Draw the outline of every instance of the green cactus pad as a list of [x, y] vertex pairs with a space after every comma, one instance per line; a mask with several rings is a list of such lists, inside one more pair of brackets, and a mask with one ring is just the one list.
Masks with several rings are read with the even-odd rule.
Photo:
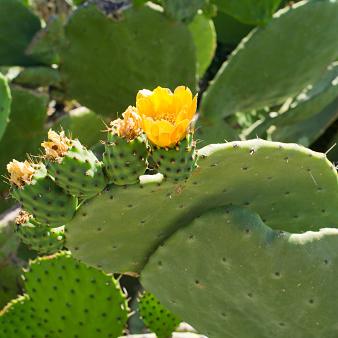
[[46, 26], [41, 30], [37, 32], [26, 50], [26, 54], [32, 57], [42, 63], [47, 65], [58, 64], [60, 61], [60, 51], [63, 45], [64, 41], [64, 19], [62, 15], [57, 15], [59, 16], [54, 16], [49, 19]]
[[235, 48], [240, 42], [255, 26], [251, 25], [243, 24], [233, 17], [223, 12], [218, 11], [217, 16], [213, 19], [215, 26], [217, 34], [217, 40], [227, 46], [231, 48], [231, 50]]
[[64, 227], [55, 228], [51, 228], [47, 225], [39, 224], [33, 220], [26, 223], [18, 225], [16, 231], [18, 235], [22, 242], [28, 246], [29, 248], [38, 252], [41, 254], [51, 254], [55, 253], [63, 248], [64, 244]]
[[142, 273], [142, 283], [147, 290], [155, 293], [163, 304], [208, 337], [213, 338], [243, 337], [248, 338], [279, 338], [292, 337], [303, 338], [316, 337], [335, 338], [337, 333], [337, 320], [336, 315], [338, 292], [335, 283], [338, 276], [338, 229], [323, 229], [318, 232], [309, 232], [302, 234], [290, 234], [272, 230], [264, 224], [258, 215], [244, 208], [230, 208], [224, 207], [212, 210], [195, 219], [191, 224], [177, 232], [165, 242], [151, 258]]
[[33, 59], [25, 54], [25, 50], [36, 32], [40, 29], [41, 26], [39, 18], [32, 13], [27, 6], [18, 0], [0, 0], [0, 65], [13, 66], [18, 65], [23, 66], [36, 63]]
[[0, 141], [1, 139], [7, 126], [8, 120], [10, 114], [11, 100], [11, 95], [9, 87], [6, 79], [0, 72]]
[[116, 135], [111, 132], [108, 132], [107, 137], [107, 141], [105, 145], [105, 151], [103, 155], [103, 160], [105, 167], [105, 171], [110, 181], [115, 184], [121, 185], [137, 183], [139, 181], [139, 177], [145, 173], [147, 166], [146, 160], [148, 155], [145, 141], [143, 137], [139, 137], [129, 141]]
[[14, 83], [22, 86], [35, 88], [38, 87], [49, 87], [47, 86], [60, 87], [60, 75], [58, 70], [52, 68], [46, 67], [42, 67], [36, 66], [38, 67], [29, 67], [20, 72], [18, 76], [13, 80]]
[[56, 185], [52, 179], [47, 176], [47, 171], [44, 165], [40, 164], [39, 168], [35, 171], [30, 184], [26, 184], [22, 188], [12, 187], [11, 193], [14, 198], [21, 203], [24, 209], [33, 215], [35, 219], [39, 222], [51, 225], [52, 226], [59, 226], [68, 222], [73, 216], [75, 212], [77, 204], [77, 198], [73, 196], [66, 194], [60, 187]]
[[94, 199], [82, 205], [75, 217], [67, 226], [66, 247], [72, 250], [75, 257], [89, 264], [100, 266], [105, 270], [111, 272], [139, 272], [151, 254], [161, 242], [179, 228], [210, 208], [231, 204], [246, 207], [260, 214], [267, 225], [275, 229], [298, 233], [310, 230], [317, 230], [323, 227], [337, 227], [338, 215], [338, 187], [336, 170], [323, 154], [314, 152], [294, 144], [275, 143], [261, 140], [251, 140], [224, 144], [210, 145], [198, 151], [200, 157], [198, 165], [186, 183], [178, 184], [163, 183], [157, 175], [141, 177], [141, 184], [122, 187], [112, 186]]
[[65, 155], [61, 159], [60, 161], [50, 161], [46, 164], [49, 174], [55, 179], [55, 183], [62, 188], [68, 193], [84, 199], [92, 197], [102, 191], [106, 184], [105, 178], [103, 172], [102, 164], [91, 151], [86, 149], [78, 140], [72, 140], [72, 144]]
[[30, 264], [30, 269], [24, 274], [25, 288], [28, 295], [21, 297], [9, 305], [4, 312], [0, 314], [0, 338], [66, 338], [79, 338], [108, 337], [116, 338], [121, 336], [128, 317], [128, 309], [126, 299], [114, 278], [74, 260], [69, 254], [64, 252], [56, 255], [37, 259]]
[[138, 310], [141, 317], [145, 324], [151, 331], [155, 333], [158, 338], [166, 338], [171, 337], [173, 332], [181, 322], [179, 318], [172, 313], [163, 306], [154, 295], [148, 292], [144, 292], [141, 297], [138, 304]]
[[277, 9], [282, 0], [259, 0], [254, 2], [251, 0], [214, 0], [215, 4], [217, 5], [219, 10], [229, 14], [237, 19], [242, 22], [248, 24], [263, 24], [267, 22], [272, 16]]
[[205, 72], [209, 66], [215, 54], [216, 48], [216, 33], [213, 21], [209, 19], [203, 14], [198, 14], [190, 24], [189, 29], [193, 37], [196, 49], [197, 67], [197, 71], [199, 78], [202, 78]]
[[[47, 330], [44, 322], [37, 317], [34, 306], [30, 300], [28, 295], [24, 295], [19, 297], [8, 304], [3, 310], [0, 314], [0, 338], [42, 338], [51, 337], [46, 334]], [[60, 338], [53, 336], [56, 338]]]
[[53, 127], [54, 130], [60, 130], [60, 126], [64, 130], [70, 130], [72, 137], [78, 139], [81, 143], [85, 144], [89, 148], [98, 143], [102, 136], [102, 132], [101, 132], [104, 127], [102, 117], [84, 107], [80, 107], [70, 111], [67, 115], [65, 115], [58, 120]]
[[305, 146], [309, 146], [321, 136], [329, 126], [335, 122], [338, 118], [338, 97], [333, 102], [328, 105], [323, 109], [308, 119], [294, 124], [282, 126], [276, 129], [272, 135], [275, 140], [279, 140], [287, 142], [296, 141], [296, 142]]
[[[45, 133], [44, 126], [47, 114], [48, 96], [40, 93], [15, 86], [11, 86], [12, 100], [10, 120], [0, 144], [0, 175], [6, 175], [6, 164], [14, 158], [20, 161], [25, 159], [27, 153], [35, 152], [43, 139]], [[0, 191], [8, 189], [8, 185], [0, 179]]]
[[195, 147], [193, 143], [192, 135], [188, 135], [185, 139], [180, 142], [175, 148], [165, 148], [153, 147], [152, 154], [152, 158], [159, 172], [164, 175], [165, 178], [171, 181], [178, 182], [183, 181], [188, 179], [195, 165], [196, 157], [195, 151]]
[[206, 1], [204, 0], [162, 0], [162, 4], [164, 9], [164, 13], [168, 15], [171, 18], [177, 20], [186, 22], [190, 22], [194, 18], [198, 11], [200, 9], [203, 7]]
[[[307, 88], [293, 100], [288, 110], [284, 111], [275, 117], [268, 117], [256, 128], [255, 128], [250, 132], [249, 137], [256, 135], [266, 138], [267, 133], [269, 138], [278, 141], [293, 141], [308, 146], [311, 144], [309, 143], [300, 142], [300, 137], [292, 138], [294, 132], [294, 136], [298, 136], [297, 131], [301, 132], [303, 126], [303, 136], [313, 141], [311, 134], [306, 126], [310, 120], [316, 119], [319, 114], [337, 98], [338, 94], [338, 65], [338, 61], [329, 66], [327, 70], [317, 81]], [[316, 130], [320, 131], [321, 127]]]
[[0, 310], [12, 299], [18, 295], [21, 287], [20, 278], [21, 266], [22, 262], [19, 256], [19, 249], [20, 241], [13, 228], [12, 219], [13, 211], [5, 214], [1, 215], [0, 220], [0, 291]]
[[[297, 95], [306, 86], [316, 80], [325, 69], [337, 56], [338, 48], [336, 43], [338, 26], [337, 12], [338, 8], [338, 1], [334, 0], [330, 1], [315, 0], [311, 1], [303, 1], [289, 8], [279, 11], [271, 21], [264, 27], [256, 29], [242, 41], [227, 63], [223, 65], [215, 79], [203, 96], [201, 106], [201, 110], [208, 122], [215, 125], [220, 124], [224, 116], [230, 115], [240, 111], [248, 111], [282, 103], [288, 98]], [[313, 51], [312, 58], [308, 58], [308, 50]], [[323, 25], [328, 29], [322, 30]], [[307, 34], [311, 30], [311, 37]]]
[[130, 103], [135, 101], [135, 93], [141, 88], [155, 88], [158, 84], [173, 89], [177, 86], [184, 84], [194, 90], [196, 85], [195, 54], [194, 43], [188, 28], [184, 24], [177, 22], [175, 23], [165, 17], [163, 13], [147, 6], [125, 10], [119, 20], [114, 20], [106, 16], [93, 5], [78, 8], [71, 17], [66, 27], [66, 38], [68, 43], [63, 50], [61, 70], [70, 95], [89, 108], [99, 114], [115, 116], [117, 111], [122, 112]]

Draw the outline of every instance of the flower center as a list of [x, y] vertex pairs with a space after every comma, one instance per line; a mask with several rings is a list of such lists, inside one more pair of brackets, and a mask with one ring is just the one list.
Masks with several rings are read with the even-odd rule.
[[171, 123], [171, 124], [175, 124], [176, 117], [175, 114], [168, 112], [160, 112], [162, 113], [158, 113], [158, 115], [154, 117], [154, 120], [165, 120]]

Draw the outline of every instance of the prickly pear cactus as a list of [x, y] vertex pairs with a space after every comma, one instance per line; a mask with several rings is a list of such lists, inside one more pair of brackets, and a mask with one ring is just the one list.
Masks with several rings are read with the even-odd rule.
[[39, 258], [31, 263], [29, 269], [24, 276], [26, 295], [9, 304], [0, 315], [0, 338], [31, 338], [32, 336], [40, 338], [48, 336], [57, 338], [66, 337], [80, 337], [89, 338], [97, 336], [117, 338], [122, 334], [128, 315], [128, 309], [125, 297], [114, 278], [74, 260], [68, 253], [63, 252], [54, 256]]
[[57, 185], [59, 186], [67, 193], [83, 199], [89, 198], [97, 194], [103, 190], [106, 184], [105, 178], [103, 172], [102, 164], [97, 158], [92, 151], [87, 149], [77, 140], [73, 140], [65, 136], [65, 132], [57, 133], [51, 130], [48, 132], [48, 141], [41, 143], [45, 150], [45, 155], [47, 162], [46, 166], [49, 174], [53, 177]]
[[51, 254], [55, 253], [59, 251], [63, 248], [65, 239], [64, 232], [64, 227], [55, 228], [51, 228], [50, 226], [37, 223], [34, 219], [32, 219], [28, 216], [23, 221], [17, 220], [16, 232], [23, 243], [24, 243], [31, 249], [38, 252], [40, 254]]
[[174, 182], [179, 182], [188, 179], [191, 173], [195, 166], [196, 160], [195, 146], [192, 135], [187, 135], [187, 137], [179, 143], [176, 147], [172, 148], [165, 148], [153, 147], [151, 154], [153, 160], [159, 172], [163, 174], [165, 178], [170, 180]]
[[181, 227], [211, 208], [228, 205], [244, 206], [260, 214], [265, 223], [273, 229], [299, 233], [311, 230], [315, 231], [325, 227], [337, 227], [337, 207], [338, 200], [337, 174], [335, 169], [324, 154], [317, 153], [297, 145], [270, 142], [261, 140], [251, 140], [224, 144], [210, 145], [198, 151], [198, 166], [187, 181], [176, 184], [163, 181], [163, 177], [156, 175], [147, 175], [140, 178], [140, 183], [123, 187], [110, 186], [101, 194], [80, 206], [73, 220], [67, 225], [66, 247], [72, 250], [74, 256], [92, 265], [99, 266], [110, 272], [140, 272], [148, 258], [160, 243]]
[[16, 174], [17, 171], [20, 176], [23, 172], [27, 177], [27, 182], [16, 181], [12, 181], [11, 192], [12, 196], [19, 202], [20, 202], [25, 210], [32, 214], [37, 221], [43, 223], [55, 226], [61, 226], [72, 218], [77, 206], [77, 197], [66, 194], [48, 175], [46, 168], [42, 163], [36, 165], [32, 165], [28, 162], [22, 163], [13, 160], [12, 165], [13, 178]]
[[323, 229], [318, 232], [306, 232], [302, 234], [292, 234], [273, 230], [265, 224], [258, 215], [245, 208], [233, 207], [221, 207], [205, 213], [175, 233], [153, 254], [142, 273], [142, 283], [147, 290], [156, 293], [163, 305], [188, 322], [201, 332], [211, 338], [232, 337], [261, 338], [278, 337], [283, 338], [289, 336], [304, 338], [311, 337], [335, 337], [337, 329], [336, 313], [338, 292], [335, 284], [338, 274], [337, 229]]
[[166, 338], [171, 337], [174, 331], [181, 322], [179, 318], [164, 307], [158, 300], [154, 295], [148, 292], [144, 292], [139, 300], [138, 306], [138, 310], [141, 317], [145, 324], [151, 331], [155, 333], [158, 338]]
[[103, 162], [105, 166], [105, 172], [110, 182], [119, 185], [132, 184], [138, 182], [140, 176], [144, 174], [147, 168], [148, 147], [146, 139], [142, 133], [141, 126], [141, 120], [134, 107], [130, 107], [122, 114], [124, 119], [117, 119], [111, 123], [111, 128], [108, 128], [107, 133], [107, 140], [105, 143], [105, 151], [103, 155]]

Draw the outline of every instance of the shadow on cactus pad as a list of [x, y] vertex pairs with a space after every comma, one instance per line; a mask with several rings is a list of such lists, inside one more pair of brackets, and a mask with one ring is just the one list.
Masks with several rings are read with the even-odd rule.
[[303, 234], [292, 234], [273, 230], [265, 225], [259, 216], [247, 209], [235, 207], [223, 207], [206, 212], [186, 227], [178, 231], [153, 254], [142, 273], [142, 283], [145, 288], [157, 295], [162, 304], [210, 338], [219, 338], [242, 337], [249, 338], [292, 337], [303, 338], [318, 337], [333, 338], [337, 336], [337, 307], [338, 291], [336, 284], [338, 273], [338, 229], [323, 229], [318, 232], [307, 232]]

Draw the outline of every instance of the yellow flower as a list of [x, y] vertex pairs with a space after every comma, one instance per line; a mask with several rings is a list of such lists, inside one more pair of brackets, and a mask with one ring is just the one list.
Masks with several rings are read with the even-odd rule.
[[20, 162], [14, 159], [14, 160], [7, 164], [7, 170], [10, 175], [9, 182], [14, 184], [18, 187], [20, 188], [24, 186], [25, 184], [29, 184], [31, 182], [33, 174], [34, 174], [35, 170], [32, 164], [28, 161]]
[[173, 93], [167, 88], [157, 87], [154, 91], [142, 90], [138, 92], [136, 100], [136, 105], [138, 112], [142, 119], [142, 127], [148, 138], [151, 142], [160, 147], [172, 147], [185, 137], [188, 132], [193, 118], [196, 112], [197, 104], [197, 94], [194, 98], [189, 88], [182, 86], [178, 86]]
[[136, 108], [130, 105], [122, 115], [124, 119], [117, 119], [111, 122], [111, 129], [115, 134], [128, 140], [132, 140], [141, 134], [142, 130], [142, 121], [140, 117], [137, 112]]
[[48, 132], [48, 141], [41, 143], [41, 145], [44, 149], [46, 154], [46, 158], [48, 159], [55, 160], [61, 158], [59, 157], [63, 157], [71, 146], [72, 145], [72, 141], [68, 138], [65, 135], [64, 131], [60, 132], [59, 134], [54, 131], [50, 129]]

